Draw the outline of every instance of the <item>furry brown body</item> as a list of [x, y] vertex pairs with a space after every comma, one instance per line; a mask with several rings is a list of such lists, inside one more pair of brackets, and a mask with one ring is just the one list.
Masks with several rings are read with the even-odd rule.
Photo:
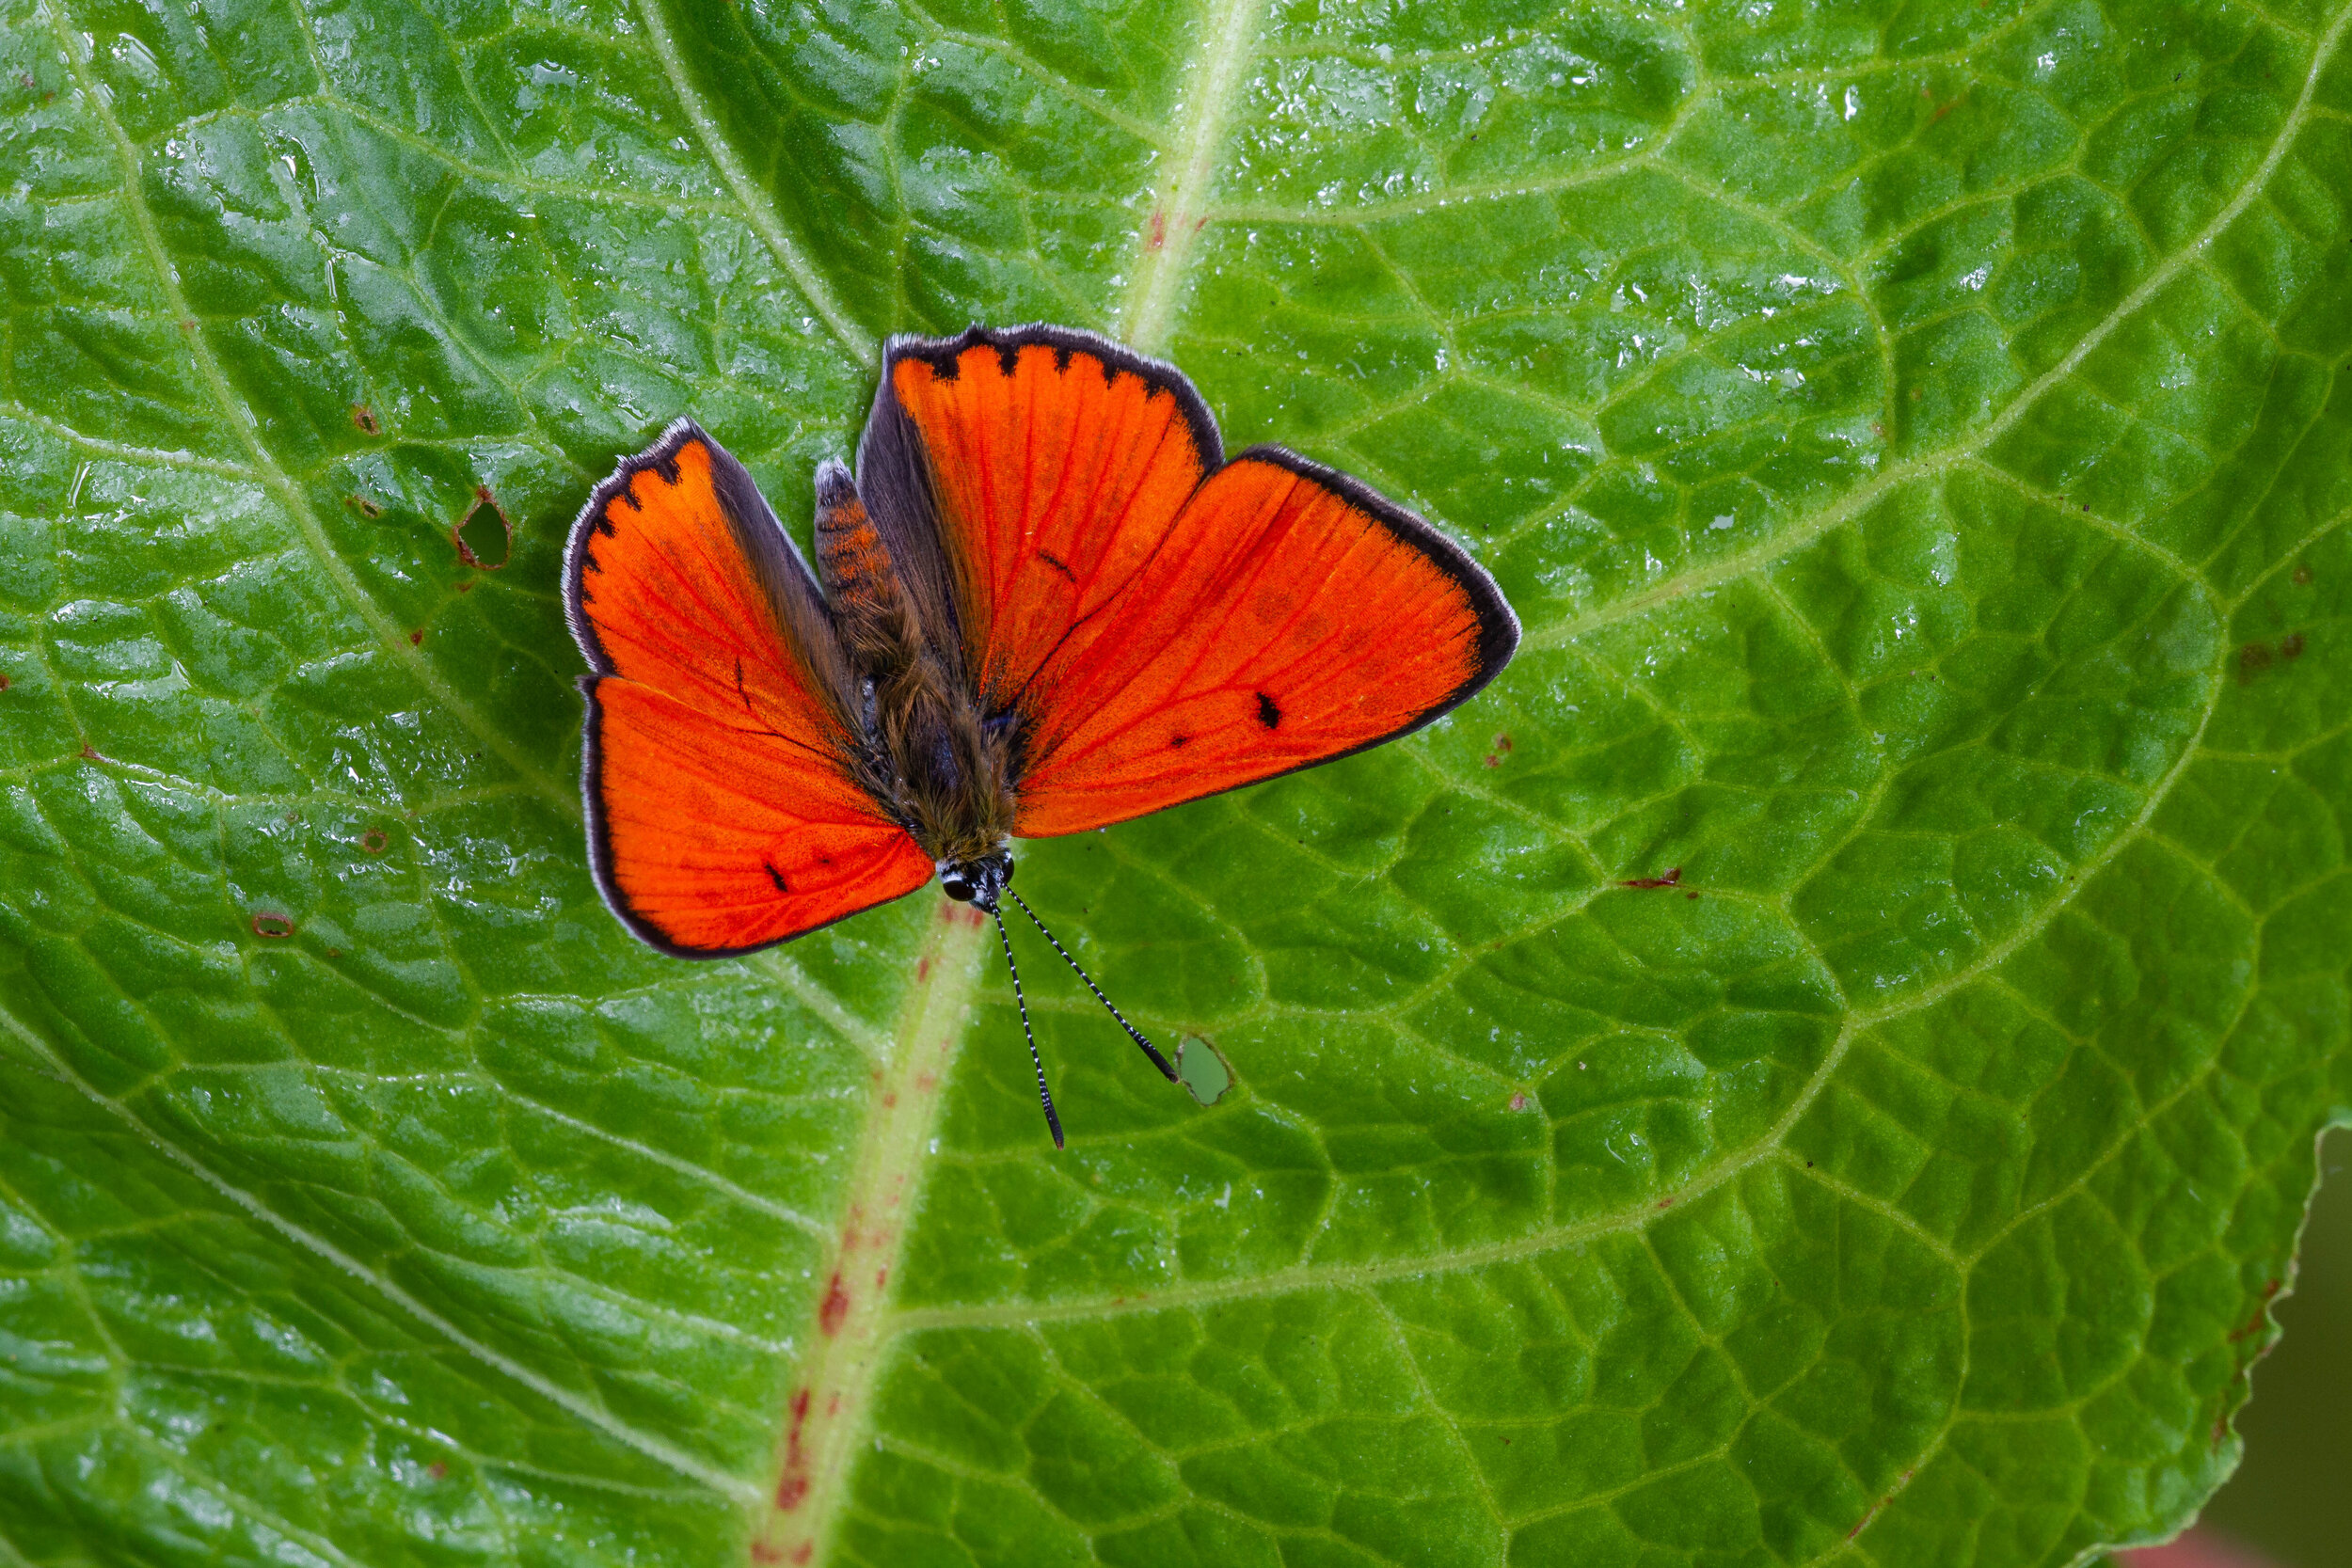
[[855, 688], [857, 736], [852, 765], [859, 783], [900, 822], [943, 869], [1002, 862], [1009, 875], [1008, 841], [1014, 822], [1018, 716], [987, 714], [964, 675], [957, 650], [934, 645], [882, 540], [844, 470], [830, 469], [819, 477], [815, 538], [818, 568]]

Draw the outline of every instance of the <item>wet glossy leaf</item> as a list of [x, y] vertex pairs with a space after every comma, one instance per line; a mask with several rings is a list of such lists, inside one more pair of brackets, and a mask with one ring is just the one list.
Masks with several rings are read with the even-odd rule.
[[[2352, 8], [1980, 0], [1913, 6], [863, 5], [0, 0], [0, 1560], [20, 1562], [1155, 1564], [2058, 1564], [2176, 1528], [2234, 1461], [2228, 1423], [2290, 1259], [2318, 1126], [2351, 1104], [2352, 542]], [[815, 462], [850, 450], [882, 333], [1044, 317], [1116, 331], [1183, 363], [1240, 444], [1276, 438], [1370, 477], [1489, 562], [1530, 631], [1508, 677], [1446, 725], [1337, 767], [1025, 854], [1022, 885], [1140, 1022], [1232, 1069], [1222, 1097], [1162, 1084], [1040, 948], [1041, 1031], [1074, 1138], [1057, 1157], [1040, 1131], [1008, 991], [931, 893], [753, 961], [695, 967], [636, 947], [593, 894], [575, 800], [577, 661], [554, 594], [562, 532], [595, 477], [684, 411], [742, 452], [797, 526]]]

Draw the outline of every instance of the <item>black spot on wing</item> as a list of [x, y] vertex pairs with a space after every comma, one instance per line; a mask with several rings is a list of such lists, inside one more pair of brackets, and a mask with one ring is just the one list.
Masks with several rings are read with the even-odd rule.
[[784, 877], [771, 862], [762, 862], [763, 868], [778, 892], [789, 894], [790, 890]]
[[1283, 714], [1271, 695], [1262, 692], [1257, 693], [1257, 716], [1260, 722], [1269, 730], [1278, 728]]

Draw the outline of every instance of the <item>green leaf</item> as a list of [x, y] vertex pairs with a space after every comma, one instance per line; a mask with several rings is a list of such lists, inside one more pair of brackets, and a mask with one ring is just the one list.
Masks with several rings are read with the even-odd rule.
[[[2352, 57], [2343, 0], [1874, 5], [781, 4], [0, 0], [0, 1563], [1307, 1564], [2061, 1564], [2177, 1528], [2235, 1462], [2231, 1430], [2312, 1180], [2313, 1132], [2352, 1110]], [[1368, 477], [1488, 562], [1528, 626], [1518, 664], [1446, 724], [1341, 765], [1023, 854], [1022, 886], [1132, 1016], [1195, 1062], [1191, 1094], [1159, 1081], [1041, 946], [1032, 984], [1072, 1148], [1051, 1151], [986, 935], [929, 892], [749, 962], [691, 966], [635, 945], [586, 875], [558, 551], [590, 483], [680, 412], [720, 433], [802, 529], [813, 465], [851, 450], [882, 334], [1044, 317], [1114, 332], [1183, 364], [1240, 445], [1276, 439]]]

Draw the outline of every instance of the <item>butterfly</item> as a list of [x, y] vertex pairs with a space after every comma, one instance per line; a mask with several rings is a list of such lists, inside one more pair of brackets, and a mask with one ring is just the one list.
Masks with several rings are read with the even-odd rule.
[[[993, 915], [1009, 965], [1001, 901], [1008, 897], [1054, 939], [1010, 884], [1014, 839], [1077, 833], [1346, 756], [1426, 726], [1492, 681], [1518, 647], [1519, 625], [1490, 576], [1445, 536], [1357, 480], [1271, 445], [1225, 460], [1215, 419], [1181, 372], [1092, 333], [1041, 325], [890, 340], [853, 470], [830, 459], [815, 472], [814, 573], [741, 464], [691, 420], [681, 420], [595, 489], [569, 534], [564, 577], [568, 621], [587, 662], [582, 776], [590, 862], [600, 893], [627, 928], [665, 954], [716, 959], [786, 942], [937, 880], [946, 894]], [[1176, 1071], [1088, 978], [1087, 984], [1167, 1077]], [[1013, 973], [1050, 1132], [1064, 1141]]]

